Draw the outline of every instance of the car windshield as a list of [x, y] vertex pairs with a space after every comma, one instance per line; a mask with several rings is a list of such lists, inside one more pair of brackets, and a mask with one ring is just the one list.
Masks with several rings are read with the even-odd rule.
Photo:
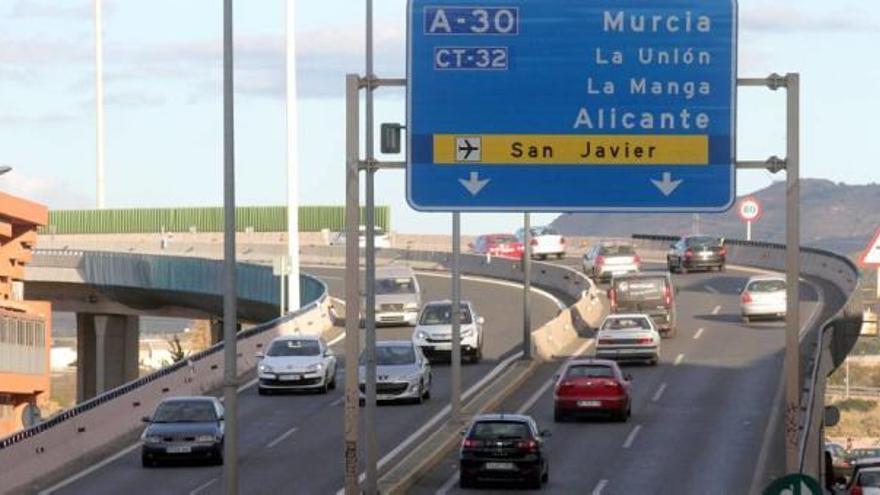
[[618, 302], [629, 301], [659, 300], [663, 298], [664, 292], [665, 280], [661, 278], [655, 278], [651, 279], [621, 280], [614, 282]]
[[191, 401], [185, 401], [175, 400], [161, 403], [158, 408], [153, 418], [153, 422], [158, 423], [199, 422], [211, 422], [217, 420], [216, 412], [213, 403], [205, 400]]
[[415, 293], [415, 287], [413, 279], [409, 278], [385, 278], [383, 279], [378, 279], [376, 283], [376, 294], [380, 295], [397, 294], [411, 294]]
[[573, 366], [570, 366], [567, 371], [565, 377], [568, 378], [614, 378], [615, 376], [614, 372], [611, 367], [603, 365], [577, 365]]
[[610, 256], [633, 256], [635, 253], [633, 246], [627, 245], [612, 245], [608, 246], [603, 246], [600, 251], [600, 254], [607, 257]]
[[[380, 345], [376, 347], [376, 361], [377, 365], [391, 366], [406, 365], [415, 363], [416, 358], [414, 348], [408, 345]], [[360, 365], [364, 365], [366, 361], [366, 355], [362, 353], [359, 360]]]
[[610, 318], [606, 320], [602, 327], [602, 330], [647, 330], [651, 328], [650, 323], [647, 318], [641, 317], [636, 318]]
[[758, 280], [750, 283], [747, 290], [750, 292], [774, 292], [783, 291], [786, 289], [784, 280]]
[[480, 421], [475, 424], [471, 430], [470, 434], [470, 438], [477, 440], [510, 439], [526, 439], [530, 437], [529, 428], [526, 423], [519, 421]]
[[713, 237], [703, 236], [698, 237], [692, 237], [687, 239], [687, 246], [692, 247], [716, 247], [720, 245], [719, 239]]
[[[451, 305], [428, 305], [424, 310], [419, 321], [419, 325], [451, 325], [452, 319]], [[472, 324], [472, 316], [469, 307], [463, 304], [461, 307], [461, 324]]]
[[320, 355], [320, 344], [314, 340], [280, 340], [272, 343], [267, 355], [272, 357], [299, 356], [315, 356]]
[[880, 471], [870, 471], [868, 472], [861, 472], [859, 475], [857, 486], [864, 487], [880, 487]]
[[506, 244], [518, 242], [518, 240], [515, 236], [511, 235], [495, 235], [497, 236], [492, 236], [488, 239], [490, 244], [498, 245], [502, 244]]

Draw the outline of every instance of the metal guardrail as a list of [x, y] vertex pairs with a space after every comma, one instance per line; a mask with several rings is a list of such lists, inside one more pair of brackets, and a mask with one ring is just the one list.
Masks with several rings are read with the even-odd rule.
[[[39, 424], [15, 433], [0, 440], [0, 451], [57, 426], [107, 402], [127, 394], [165, 376], [180, 370], [222, 351], [224, 346], [222, 341], [213, 346], [195, 354], [185, 360], [176, 363], [143, 377], [103, 393], [70, 409], [61, 412]], [[329, 297], [326, 284], [321, 280], [311, 276], [305, 274], [301, 275], [311, 280], [322, 288], [321, 296], [294, 312], [239, 332], [237, 339], [242, 340], [266, 331], [273, 329], [282, 324], [310, 311], [321, 304]]]
[[[850, 386], [848, 392], [850, 396], [873, 397], [880, 397], [880, 387]], [[836, 395], [847, 395], [847, 386], [834, 385], [836, 386], [826, 386], [826, 393], [830, 393]]]

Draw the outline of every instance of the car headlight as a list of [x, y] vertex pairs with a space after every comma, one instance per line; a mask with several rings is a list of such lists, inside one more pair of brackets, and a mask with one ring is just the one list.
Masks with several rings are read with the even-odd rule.
[[259, 367], [259, 371], [263, 373], [271, 373], [275, 370], [269, 365], [265, 364], [261, 364]]
[[148, 435], [150, 436], [144, 436], [143, 441], [147, 444], [155, 444], [161, 442], [161, 437], [152, 435]]
[[404, 309], [407, 311], [418, 311], [419, 307], [418, 303], [409, 303], [405, 304]]
[[217, 438], [213, 435], [200, 435], [196, 437], [196, 442], [216, 442]]
[[321, 363], [315, 363], [313, 364], [308, 366], [306, 369], [311, 372], [318, 372], [322, 370], [323, 368], [323, 364]]
[[427, 340], [428, 336], [428, 335], [426, 332], [422, 331], [418, 331], [416, 334], [416, 339], [421, 340]]

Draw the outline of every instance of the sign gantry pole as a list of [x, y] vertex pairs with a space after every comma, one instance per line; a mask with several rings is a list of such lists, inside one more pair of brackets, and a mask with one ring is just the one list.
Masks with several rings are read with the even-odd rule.
[[799, 339], [800, 316], [800, 198], [799, 169], [800, 123], [799, 102], [799, 74], [788, 73], [785, 77], [785, 86], [787, 90], [786, 189], [786, 271], [787, 307], [784, 364], [785, 387], [786, 461], [787, 473], [800, 472], [799, 428], [801, 384]]

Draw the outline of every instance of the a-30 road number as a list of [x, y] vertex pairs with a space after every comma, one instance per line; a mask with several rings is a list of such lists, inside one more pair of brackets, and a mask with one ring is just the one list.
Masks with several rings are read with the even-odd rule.
[[431, 35], [517, 35], [519, 31], [519, 10], [515, 7], [442, 7], [430, 6], [424, 8], [424, 33]]

